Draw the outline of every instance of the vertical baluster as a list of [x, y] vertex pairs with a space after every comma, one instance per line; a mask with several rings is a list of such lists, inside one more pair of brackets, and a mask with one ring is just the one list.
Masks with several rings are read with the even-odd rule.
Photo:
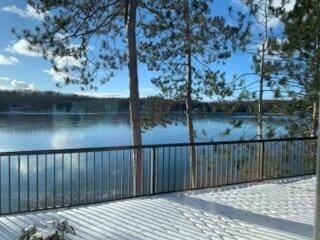
[[101, 202], [103, 197], [102, 193], [103, 189], [102, 185], [103, 187], [104, 173], [103, 175], [104, 171], [104, 163], [103, 152], [101, 152], [100, 167], [100, 200]]
[[227, 144], [223, 144], [224, 150], [224, 155], [223, 153], [225, 165], [225, 172], [224, 185], [227, 185], [228, 184], [228, 180], [229, 176], [228, 176], [229, 160], [229, 153], [228, 149], [229, 145]]
[[211, 170], [212, 172], [211, 168], [212, 170], [211, 165], [211, 145], [208, 145], [206, 146], [207, 150], [207, 166], [206, 170], [207, 174], [206, 183], [207, 183], [207, 187], [211, 187]]
[[[199, 166], [199, 155], [198, 153], [199, 149], [195, 146], [193, 146], [195, 150], [195, 163], [196, 161], [195, 166], [195, 185], [194, 187], [195, 189], [199, 187], [200, 186], [201, 178], [200, 176], [197, 176], [201, 174], [201, 173], [198, 166]], [[191, 152], [192, 146], [191, 148], [190, 146], [190, 154]], [[201, 161], [200, 159], [200, 163], [201, 165]], [[192, 162], [191, 165], [192, 167]]]
[[[188, 188], [190, 181], [190, 177], [191, 173], [187, 174], [188, 172], [188, 166], [191, 166], [188, 163], [188, 147], [185, 147], [185, 151], [184, 166], [185, 172], [184, 170], [183, 185], [183, 190], [187, 190], [189, 187]], [[187, 179], [186, 176], [189, 176]]]
[[150, 181], [149, 179], [150, 183], [150, 194], [153, 195], [154, 193], [155, 188], [154, 190], [155, 183], [154, 179], [155, 173], [155, 148], [151, 148], [150, 153]]
[[165, 147], [163, 147], [162, 150], [162, 161], [163, 165], [162, 170], [162, 180], [161, 178], [162, 182], [162, 192], [166, 192], [164, 190], [164, 186], [165, 172], [165, 159], [164, 161], [165, 157], [164, 159], [165, 151]]
[[181, 190], [185, 189], [183, 187], [183, 180], [184, 176], [183, 171], [182, 153], [182, 145], [179, 149], [179, 189]]
[[2, 158], [0, 155], [0, 214], [2, 214]]
[[224, 154], [223, 149], [223, 145], [220, 145], [220, 185], [223, 185], [223, 163], [224, 165], [223, 156]]
[[131, 178], [131, 173], [132, 163], [131, 165], [132, 161], [132, 152], [130, 149], [129, 154], [129, 158], [128, 173], [128, 184], [127, 182], [128, 188], [128, 197], [130, 197], [130, 186], [131, 180], [130, 182]]
[[214, 177], [213, 170], [214, 172], [213, 166], [214, 166], [213, 162], [214, 164], [213, 157], [213, 149], [214, 145], [210, 145], [210, 187], [214, 186], [214, 182], [213, 177]]
[[93, 202], [95, 202], [96, 194], [96, 181], [95, 181], [96, 179], [96, 175], [95, 171], [96, 167], [96, 152], [93, 152]]
[[87, 204], [88, 202], [88, 152], [86, 152], [85, 163], [85, 200]]
[[279, 145], [281, 146], [280, 151], [280, 153], [278, 157], [279, 157], [279, 166], [280, 164], [279, 169], [278, 177], [282, 177], [284, 175], [282, 174], [283, 168], [283, 164], [284, 158], [283, 151], [284, 153], [283, 147], [284, 149], [283, 142], [280, 142]]
[[29, 155], [27, 155], [27, 208], [29, 212], [30, 209], [30, 162]]
[[282, 154], [281, 168], [281, 172], [280, 177], [284, 177], [286, 174], [286, 142], [282, 141], [284, 142], [281, 142], [283, 146], [282, 148], [282, 152], [281, 156]]
[[300, 159], [302, 166], [302, 170], [301, 174], [305, 174], [305, 147], [306, 143], [304, 142], [302, 146], [301, 155], [299, 159]]
[[[259, 147], [258, 143], [254, 143], [254, 155], [253, 155], [255, 159], [254, 164], [255, 180], [259, 180], [260, 179], [260, 175], [259, 164], [261, 160], [258, 153], [259, 153]], [[270, 170], [271, 169], [267, 170], [270, 171]]]
[[[52, 155], [54, 156], [53, 162], [54, 166], [53, 173], [53, 178], [54, 182], [53, 187], [53, 206], [55, 209], [56, 205], [56, 154]], [[29, 163], [29, 156], [28, 158], [28, 165]], [[29, 180], [29, 177], [28, 178]]]
[[302, 155], [301, 157], [302, 150], [304, 143], [304, 141], [301, 141], [301, 142], [297, 144], [297, 148], [296, 151], [297, 149], [296, 157], [297, 165], [297, 169], [298, 175], [302, 175]]
[[157, 161], [158, 152], [157, 154], [158, 148], [154, 148], [153, 153], [153, 160], [154, 158], [153, 163], [154, 161], [153, 166], [153, 193], [157, 192], [158, 188], [158, 160]]
[[170, 177], [171, 173], [170, 175], [171, 171], [170, 165], [171, 163], [171, 147], [168, 147], [168, 162], [167, 160], [168, 164], [167, 179], [168, 179], [167, 190], [169, 193], [170, 189], [170, 184], [171, 180]]
[[240, 173], [239, 180], [242, 184], [244, 180], [245, 164], [245, 157], [244, 159], [245, 152], [244, 154], [245, 149], [245, 145], [241, 143], [239, 144], [240, 148], [239, 154], [240, 160]]
[[115, 153], [115, 157], [114, 170], [114, 199], [116, 199], [117, 195], [117, 164], [118, 154], [116, 149]]
[[47, 180], [48, 182], [47, 177], [48, 179], [47, 174], [47, 168], [48, 170], [47, 161], [47, 154], [45, 154], [45, 184], [44, 182], [45, 186], [45, 209], [49, 208], [48, 207], [48, 202], [47, 198], [48, 194], [48, 185]]
[[174, 186], [173, 188], [175, 192], [177, 188], [176, 185], [176, 176], [177, 178], [176, 169], [177, 169], [176, 166], [177, 161], [176, 152], [176, 147], [174, 147], [174, 155], [173, 164], [174, 162], [173, 171]]
[[269, 151], [274, 154], [273, 155], [266, 153], [267, 156], [272, 156], [272, 159], [271, 159], [274, 164], [273, 171], [271, 178], [276, 178], [274, 177], [278, 176], [279, 168], [279, 160], [277, 159], [275, 154], [279, 155], [280, 153], [279, 148], [280, 150], [279, 145], [281, 144], [277, 144], [277, 148], [274, 147], [275, 144], [271, 142], [267, 145], [271, 145], [269, 146], [273, 148]]
[[202, 186], [203, 188], [207, 187], [207, 180], [208, 164], [208, 158], [207, 145], [203, 145], [202, 147], [202, 151], [201, 158], [203, 163], [202, 172]]
[[209, 156], [208, 145], [204, 145], [203, 148], [204, 153], [203, 158], [205, 161], [204, 172], [203, 177], [204, 175], [204, 187], [208, 187], [208, 170], [209, 162], [208, 160]]
[[111, 154], [109, 150], [108, 153], [108, 200], [112, 199], [111, 198], [111, 183], [110, 185], [111, 177]]
[[259, 180], [259, 171], [258, 164], [260, 160], [259, 161], [259, 157], [257, 153], [257, 143], [254, 143], [254, 156], [255, 160], [254, 164], [255, 180]]
[[[20, 180], [20, 176], [21, 170], [20, 170], [21, 168], [20, 155], [18, 155], [18, 212], [22, 211], [21, 210], [21, 193]], [[1, 176], [1, 172], [0, 174]]]
[[11, 155], [9, 155], [8, 158], [8, 171], [9, 169], [8, 174], [8, 191], [9, 207], [9, 213], [11, 213], [12, 212], [11, 207]]
[[122, 150], [121, 166], [121, 177], [120, 182], [121, 180], [120, 185], [120, 197], [122, 200], [123, 196], [123, 186], [124, 170], [124, 150]]
[[253, 175], [254, 177], [253, 167], [253, 163], [252, 163], [254, 159], [252, 155], [252, 151], [253, 151], [252, 147], [252, 143], [250, 143], [248, 144], [249, 148], [249, 177], [250, 177], [249, 181], [250, 181], [254, 180]]
[[36, 156], [36, 204], [38, 210], [39, 208], [39, 168], [38, 153]]
[[60, 205], [64, 206], [64, 154], [62, 154], [62, 171], [61, 169], [62, 173], [61, 171], [62, 177], [61, 176], [62, 181], [62, 194], [61, 198], [62, 204]]
[[298, 150], [297, 154], [298, 170], [298, 174], [300, 175], [304, 174], [302, 172], [303, 167], [302, 169], [302, 151], [304, 143], [304, 141], [303, 141], [299, 144], [298, 145], [299, 149], [296, 150]]
[[220, 185], [220, 177], [221, 179], [220, 174], [221, 176], [220, 167], [220, 145], [216, 144], [215, 147], [216, 147], [215, 151], [216, 150], [215, 154], [216, 156], [215, 160], [216, 164], [216, 186]]
[[199, 156], [199, 148], [201, 148], [201, 145], [200, 147], [192, 146], [190, 149], [192, 149], [192, 147], [196, 148], [195, 149], [195, 163], [196, 161], [195, 168], [195, 187], [196, 189], [200, 187], [201, 187], [202, 181], [202, 170], [201, 168], [203, 164], [202, 165], [202, 160]]
[[73, 161], [72, 153], [70, 153], [70, 205], [73, 205], [73, 169], [72, 165]]
[[80, 178], [81, 180], [80, 176], [81, 172], [80, 159], [80, 154], [78, 151], [78, 204], [80, 204], [81, 200], [81, 189]]
[[249, 172], [250, 168], [250, 146], [247, 142], [245, 145], [245, 157], [246, 161], [245, 159], [246, 166], [245, 164], [246, 168], [246, 172], [245, 177], [246, 177], [245, 182], [248, 182], [250, 178], [250, 170]]
[[237, 183], [239, 182], [238, 179], [238, 144], [235, 144], [234, 154], [235, 164], [235, 171], [234, 176], [235, 174], [235, 181], [233, 182]]
[[229, 153], [230, 161], [230, 170], [229, 168], [230, 175], [230, 179], [229, 183], [233, 183], [234, 181], [233, 182], [234, 175], [234, 171], [233, 166], [234, 168], [233, 157], [233, 144], [230, 144], [229, 147], [229, 151], [230, 155]]
[[247, 182], [248, 180], [248, 152], [247, 143], [245, 143], [244, 146], [244, 155], [243, 153], [244, 161], [244, 169], [243, 182]]

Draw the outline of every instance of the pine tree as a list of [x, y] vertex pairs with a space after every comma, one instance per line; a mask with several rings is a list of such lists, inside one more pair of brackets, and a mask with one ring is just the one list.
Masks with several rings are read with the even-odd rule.
[[252, 55], [252, 72], [244, 73], [234, 79], [239, 82], [239, 88], [236, 90], [241, 90], [239, 97], [239, 99], [250, 100], [252, 99], [257, 101], [256, 107], [252, 111], [256, 114], [257, 120], [257, 135], [258, 139], [264, 138], [263, 128], [270, 130], [266, 135], [270, 137], [274, 135], [274, 129], [266, 124], [263, 120], [265, 109], [263, 108], [265, 95], [266, 92], [273, 92], [274, 97], [280, 94], [277, 88], [277, 83], [279, 80], [278, 72], [279, 60], [279, 53], [273, 46], [277, 44], [282, 35], [273, 27], [272, 23], [280, 20], [277, 17], [275, 4], [273, 0], [239, 0], [246, 8], [246, 18], [250, 23], [250, 41], [246, 46], [244, 53], [247, 54]]
[[[97, 89], [97, 82], [104, 83], [114, 76], [115, 71], [127, 65], [129, 74], [130, 108], [130, 118], [132, 130], [132, 143], [137, 146], [141, 145], [140, 106], [139, 99], [136, 28], [137, 28], [141, 19], [137, 19], [137, 9], [146, 6], [145, 2], [136, 0], [116, 1], [84, 0], [75, 1], [53, 0], [28, 0], [28, 4], [35, 8], [39, 13], [41, 12], [45, 17], [40, 26], [36, 27], [34, 31], [27, 29], [18, 35], [19, 38], [27, 40], [31, 44], [30, 48], [39, 52], [44, 58], [49, 59], [52, 63], [54, 72], [60, 74], [64, 79], [64, 84], [75, 84], [80, 85], [82, 89]], [[140, 150], [134, 150], [133, 159], [134, 170], [135, 174], [134, 184], [137, 194], [141, 193], [142, 156]]]
[[[214, 97], [215, 96], [225, 97], [231, 95], [231, 89], [227, 85], [225, 78], [225, 73], [213, 70], [212, 64], [219, 63], [224, 63], [225, 59], [229, 58], [237, 43], [246, 41], [247, 31], [244, 24], [236, 27], [227, 24], [223, 17], [214, 16], [211, 7], [213, 1], [201, 0], [187, 0], [181, 1], [173, 0], [161, 0], [151, 4], [153, 9], [157, 9], [156, 14], [144, 26], [145, 34], [146, 38], [145, 43], [141, 45], [141, 59], [147, 64], [149, 69], [160, 74], [151, 81], [161, 89], [162, 96], [168, 99], [181, 100], [185, 101], [185, 116], [188, 133], [189, 143], [191, 144], [190, 151], [191, 187], [196, 187], [196, 154], [194, 145], [195, 137], [192, 114], [193, 101], [204, 96]], [[239, 21], [243, 20], [243, 16], [239, 13]]]
[[[283, 77], [279, 83], [279, 88], [284, 89], [288, 92], [290, 97], [298, 102], [304, 100], [306, 112], [312, 111], [311, 121], [300, 121], [308, 118], [308, 114], [302, 112], [299, 117], [299, 121], [291, 124], [289, 129], [291, 134], [308, 135], [315, 136], [317, 131], [318, 113], [318, 95], [320, 87], [320, 0], [296, 0], [294, 7], [289, 13], [282, 7], [277, 10], [279, 15], [284, 23], [284, 40], [277, 47], [282, 54], [282, 59], [286, 59], [282, 63], [279, 70]], [[293, 114], [291, 109], [286, 109], [289, 114]]]

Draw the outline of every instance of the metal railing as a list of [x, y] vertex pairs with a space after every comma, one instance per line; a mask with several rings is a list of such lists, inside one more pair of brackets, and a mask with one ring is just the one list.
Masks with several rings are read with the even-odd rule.
[[268, 179], [306, 175], [315, 173], [316, 154], [316, 138], [292, 138], [290, 139], [281, 139], [246, 141], [213, 142], [189, 144], [170, 144], [72, 149], [31, 151], [5, 152], [0, 153], [0, 215], [14, 213], [87, 204], [134, 197], [132, 153], [136, 149], [141, 149], [142, 153], [142, 195], [150, 195], [191, 189], [190, 148], [194, 146], [196, 153], [196, 183], [193, 188], [203, 188], [243, 183]]

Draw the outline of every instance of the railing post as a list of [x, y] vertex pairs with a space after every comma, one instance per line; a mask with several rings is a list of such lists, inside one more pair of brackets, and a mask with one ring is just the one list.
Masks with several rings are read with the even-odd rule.
[[156, 154], [156, 150], [153, 146], [153, 148], [151, 148], [151, 152], [150, 167], [150, 194], [153, 195], [155, 191], [155, 174], [156, 176], [155, 169], [155, 164]]
[[260, 142], [261, 143], [260, 145], [261, 147], [259, 149], [259, 155], [261, 166], [261, 180], [264, 180], [265, 176], [264, 177], [265, 173], [265, 153], [264, 155], [265, 149], [265, 143], [262, 139]]

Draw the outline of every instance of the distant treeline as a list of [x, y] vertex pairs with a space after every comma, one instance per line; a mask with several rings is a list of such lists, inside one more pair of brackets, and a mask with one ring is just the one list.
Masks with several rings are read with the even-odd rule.
[[[81, 112], [88, 113], [119, 112], [129, 112], [129, 102], [128, 98], [98, 98], [73, 94], [66, 94], [49, 91], [45, 92], [35, 91], [0, 91], [0, 112], [16, 111], [33, 112], [41, 112], [45, 113], [56, 112]], [[255, 101], [231, 101], [205, 102], [195, 101], [193, 105], [193, 110], [198, 112], [219, 113], [250, 113], [255, 112], [256, 105], [257, 105]], [[141, 99], [141, 109], [150, 111], [166, 108], [167, 111], [174, 112], [180, 112], [185, 110], [185, 103], [180, 100], [165, 100], [159, 97], [150, 97]], [[290, 106], [296, 109], [296, 111], [302, 110], [304, 104], [298, 101], [272, 100], [265, 100], [263, 110], [267, 113], [282, 113], [281, 109]]]

